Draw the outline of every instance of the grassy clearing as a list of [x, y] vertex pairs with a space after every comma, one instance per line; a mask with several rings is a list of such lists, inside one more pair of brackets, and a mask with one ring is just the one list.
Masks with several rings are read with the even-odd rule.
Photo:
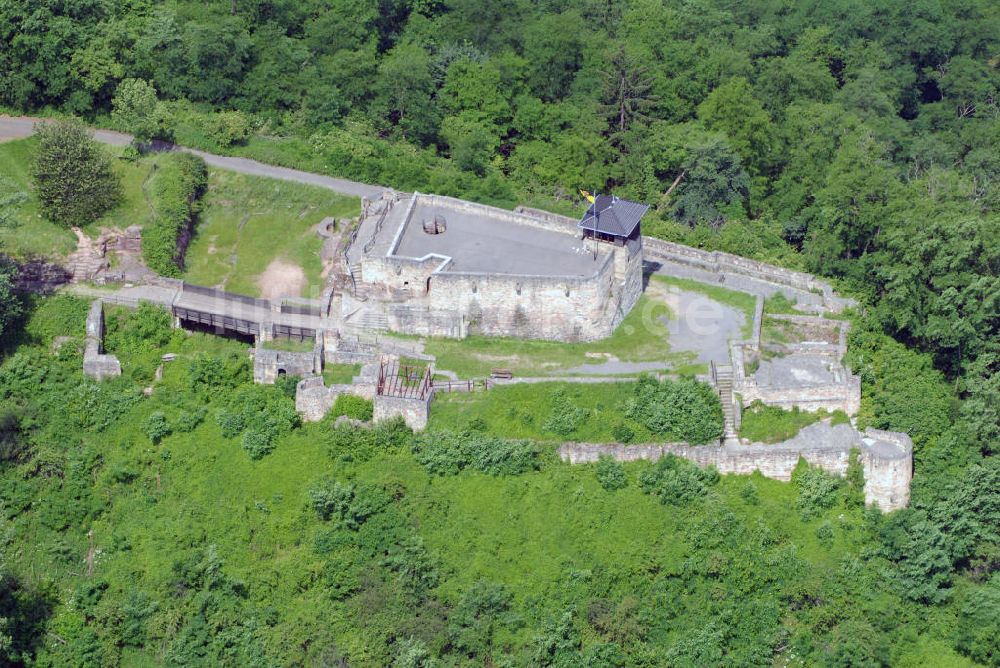
[[778, 443], [792, 438], [803, 428], [824, 419], [832, 418], [832, 424], [849, 423], [849, 417], [841, 410], [830, 412], [823, 410], [813, 412], [803, 411], [796, 407], [789, 411], [778, 407], [766, 406], [759, 402], [753, 402], [743, 413], [739, 437], [748, 439], [753, 442]]
[[195, 237], [188, 250], [184, 278], [191, 282], [204, 285], [222, 285], [228, 290], [247, 295], [259, 295], [258, 278], [275, 259], [300, 267], [304, 274], [304, 283], [300, 296], [317, 296], [322, 288], [321, 240], [312, 228], [326, 217], [348, 217], [357, 215], [360, 207], [358, 199], [339, 195], [323, 188], [218, 170], [210, 170], [209, 183]]
[[351, 383], [354, 377], [360, 373], [361, 364], [325, 364], [323, 371], [324, 384], [328, 386], [334, 384], [344, 384]]
[[[649, 442], [657, 439], [643, 426], [623, 417], [624, 401], [633, 394], [634, 383], [595, 383], [591, 384], [548, 382], [495, 387], [484, 393], [443, 393], [436, 396], [429, 424], [429, 429], [465, 430], [474, 421], [481, 421], [480, 425], [486, 433], [509, 438], [527, 438], [552, 441], [573, 440], [596, 442], [614, 442], [618, 440], [613, 430], [617, 425], [624, 424], [633, 430], [635, 442]], [[576, 407], [586, 412], [577, 429], [566, 438], [545, 427], [555, 408], [557, 393], [562, 393]]]
[[289, 352], [311, 352], [315, 346], [315, 341], [307, 340], [302, 341], [285, 338], [277, 338], [263, 342], [263, 347], [267, 349]]
[[[15, 196], [14, 204], [0, 214], [0, 242], [0, 249], [18, 258], [37, 257], [57, 258], [65, 256], [76, 248], [76, 238], [71, 230], [43, 218], [31, 188], [30, 170], [37, 143], [32, 137], [0, 143], [0, 201]], [[131, 225], [144, 223], [150, 212], [142, 192], [142, 186], [157, 157], [147, 156], [136, 162], [115, 161], [115, 169], [122, 179], [123, 199], [119, 206], [83, 230], [90, 237], [96, 236], [103, 227], [125, 228]], [[121, 155], [121, 147], [103, 146], [114, 156]], [[22, 199], [19, 193], [23, 193], [26, 199]]]
[[756, 297], [751, 294], [693, 280], [655, 274], [650, 279], [661, 283], [689, 291], [699, 293], [713, 300], [741, 311], [745, 316], [742, 332], [743, 338], [750, 338], [752, 331], [753, 319], [756, 303]]
[[610, 337], [599, 341], [582, 343], [568, 343], [493, 337], [471, 336], [463, 340], [433, 339], [428, 341], [425, 352], [437, 356], [437, 367], [456, 372], [462, 379], [489, 375], [491, 368], [505, 368], [520, 376], [543, 376], [562, 373], [585, 364], [598, 364], [612, 358], [625, 362], [663, 362], [662, 369], [688, 373], [702, 373], [701, 365], [693, 364], [694, 353], [670, 353], [668, 327], [658, 318], [671, 315], [667, 305], [644, 295]]

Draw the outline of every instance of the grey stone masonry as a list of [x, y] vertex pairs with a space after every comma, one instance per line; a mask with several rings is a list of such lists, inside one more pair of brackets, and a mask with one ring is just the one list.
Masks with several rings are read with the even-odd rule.
[[433, 399], [433, 390], [424, 398], [409, 398], [380, 395], [374, 396], [374, 422], [380, 422], [401, 416], [408, 427], [414, 431], [423, 431], [427, 426], [429, 415], [430, 404]]
[[103, 354], [104, 317], [102, 300], [98, 299], [93, 301], [89, 310], [86, 322], [86, 334], [83, 369], [85, 375], [98, 381], [121, 375], [121, 364], [115, 355]]
[[625, 445], [609, 444], [564, 443], [559, 449], [560, 458], [571, 463], [594, 463], [602, 456], [610, 456], [620, 461], [656, 460], [668, 454], [685, 458], [701, 466], [715, 466], [722, 474], [748, 474], [758, 471], [766, 477], [788, 482], [800, 458], [837, 476], [846, 474], [852, 449], [858, 449], [864, 470], [866, 503], [875, 505], [885, 511], [897, 510], [908, 505], [912, 475], [912, 442], [906, 434], [869, 429], [862, 434], [847, 424], [832, 425], [826, 421], [805, 427], [795, 437], [781, 443], [741, 445], [730, 442], [725, 444], [693, 446], [682, 443]]
[[[375, 224], [361, 224], [371, 235], [359, 254], [353, 246], [349, 254], [357, 258], [355, 297], [367, 300], [362, 308], [346, 297], [343, 301], [345, 322], [411, 334], [461, 338], [469, 334], [569, 341], [587, 341], [608, 337], [641, 296], [642, 288], [642, 244], [626, 246], [583, 239], [579, 231], [559, 217], [509, 211], [446, 197], [415, 194], [406, 202], [372, 213], [379, 217]], [[354, 245], [361, 244], [366, 235], [360, 233]]]
[[328, 413], [340, 395], [347, 394], [358, 396], [370, 400], [375, 397], [375, 384], [371, 379], [357, 378], [353, 384], [337, 384], [325, 386], [322, 376], [314, 376], [303, 379], [299, 382], [296, 389], [296, 409], [304, 421], [319, 421]]

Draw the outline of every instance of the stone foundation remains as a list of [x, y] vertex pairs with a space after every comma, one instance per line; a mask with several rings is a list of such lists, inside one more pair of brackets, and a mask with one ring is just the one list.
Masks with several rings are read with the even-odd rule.
[[375, 385], [373, 381], [368, 382], [362, 377], [356, 378], [353, 384], [336, 384], [325, 387], [323, 378], [318, 375], [301, 380], [296, 389], [296, 409], [304, 421], [312, 422], [321, 420], [330, 410], [340, 395], [347, 394], [358, 396], [371, 401], [375, 396]]
[[322, 373], [323, 365], [323, 348], [321, 343], [316, 343], [312, 351], [308, 352], [294, 352], [269, 349], [258, 339], [254, 352], [254, 383], [273, 384], [280, 375], [297, 376], [309, 376]]
[[99, 381], [121, 375], [121, 364], [115, 355], [103, 354], [104, 317], [102, 300], [98, 299], [92, 302], [86, 321], [86, 336], [83, 363], [83, 370], [85, 375]]
[[430, 406], [433, 399], [433, 390], [425, 398], [378, 395], [374, 397], [374, 419], [376, 423], [398, 417], [402, 417], [409, 428], [414, 431], [422, 431], [427, 428]]

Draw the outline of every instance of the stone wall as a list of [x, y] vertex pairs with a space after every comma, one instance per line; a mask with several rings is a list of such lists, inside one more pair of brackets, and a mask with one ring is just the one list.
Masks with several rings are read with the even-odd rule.
[[[860, 435], [850, 425], [822, 426], [813, 425], [802, 430], [799, 436], [783, 443], [743, 445], [736, 444], [692, 446], [683, 443], [634, 445], [565, 443], [558, 449], [561, 459], [574, 464], [596, 462], [602, 456], [611, 456], [620, 461], [657, 460], [667, 454], [680, 456], [701, 466], [714, 466], [723, 474], [748, 474], [758, 471], [766, 477], [788, 481], [800, 457], [812, 465], [841, 476], [846, 473], [851, 449], [858, 448], [864, 470], [866, 503], [873, 504], [886, 511], [896, 510], [907, 506], [912, 475], [912, 443], [906, 434], [869, 430]], [[829, 434], [821, 434], [824, 428]]]
[[421, 336], [430, 336], [461, 339], [468, 335], [468, 326], [464, 314], [457, 310], [406, 304], [387, 304], [386, 309], [386, 314], [390, 330]]
[[15, 285], [18, 290], [28, 291], [46, 294], [71, 281], [73, 277], [71, 272], [62, 265], [41, 260], [30, 260], [26, 262], [17, 264], [17, 273], [15, 279]]
[[427, 427], [430, 404], [433, 399], [433, 391], [430, 391], [425, 399], [395, 397], [380, 395], [374, 396], [374, 422], [379, 422], [402, 416], [408, 427], [414, 431], [423, 431]]
[[265, 348], [259, 341], [254, 351], [254, 383], [273, 384], [279, 375], [298, 376], [308, 376], [322, 373], [323, 361], [323, 348], [322, 344], [317, 343], [311, 352], [293, 352], [276, 350]]
[[489, 336], [508, 336], [573, 341], [594, 340], [607, 337], [639, 299], [642, 291], [642, 251], [629, 254], [629, 248], [601, 245], [608, 253], [594, 273], [586, 277], [510, 275], [450, 271], [451, 258], [432, 253], [420, 258], [407, 258], [393, 255], [417, 198], [427, 201], [428, 205], [469, 213], [528, 227], [580, 237], [575, 221], [561, 216], [519, 213], [446, 197], [416, 194], [408, 204], [387, 252], [366, 254], [361, 264], [361, 281], [368, 296], [387, 303], [384, 309], [390, 330], [420, 335], [463, 337], [471, 332]]
[[326, 415], [333, 406], [340, 395], [349, 394], [372, 400], [375, 394], [375, 384], [368, 382], [357, 382], [353, 384], [336, 384], [325, 387], [322, 376], [314, 376], [303, 379], [299, 382], [296, 389], [296, 410], [302, 417], [304, 421], [319, 421]]
[[860, 409], [861, 391], [861, 382], [859, 377], [851, 375], [845, 378], [843, 382], [786, 389], [777, 388], [761, 388], [751, 378], [747, 378], [736, 390], [740, 393], [743, 406], [747, 406], [757, 399], [764, 404], [790, 410], [795, 407], [807, 411], [827, 410], [828, 411], [841, 410], [850, 415], [856, 415]]
[[89, 310], [86, 322], [85, 347], [83, 362], [83, 370], [85, 375], [98, 381], [108, 378], [121, 376], [121, 364], [115, 355], [103, 354], [104, 321], [103, 302], [99, 299], [93, 301]]
[[768, 296], [779, 292], [803, 305], [811, 305], [836, 313], [854, 302], [836, 296], [831, 285], [811, 275], [717, 251], [705, 251], [649, 237], [643, 237], [647, 258], [662, 263], [673, 275], [713, 283], [722, 283], [727, 287], [752, 293]]

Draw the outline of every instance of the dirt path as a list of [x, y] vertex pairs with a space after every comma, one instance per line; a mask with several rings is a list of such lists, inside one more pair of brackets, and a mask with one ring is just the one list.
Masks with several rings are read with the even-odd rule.
[[258, 279], [257, 283], [262, 299], [272, 299], [286, 297], [300, 297], [306, 285], [304, 272], [301, 267], [276, 258], [268, 266]]

